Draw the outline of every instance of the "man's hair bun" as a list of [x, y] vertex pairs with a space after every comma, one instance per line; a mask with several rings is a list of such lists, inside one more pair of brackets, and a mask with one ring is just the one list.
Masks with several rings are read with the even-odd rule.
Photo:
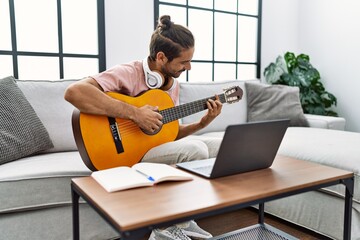
[[172, 23], [171, 19], [169, 15], [163, 15], [163, 17], [162, 15], [158, 24], [158, 26], [162, 31], [167, 30], [173, 25], [173, 21]]

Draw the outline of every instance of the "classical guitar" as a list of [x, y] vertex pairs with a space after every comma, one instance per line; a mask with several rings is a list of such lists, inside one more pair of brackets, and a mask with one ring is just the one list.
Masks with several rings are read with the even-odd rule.
[[[179, 124], [178, 119], [188, 116], [207, 109], [206, 101], [210, 98], [215, 99], [215, 96], [176, 106], [174, 106], [173, 102], [169, 95], [163, 91], [154, 89], [136, 97], [131, 97], [117, 93], [112, 92], [106, 93], [112, 97], [138, 107], [148, 104], [159, 107], [159, 112], [163, 117], [163, 124], [159, 131], [153, 133], [145, 132], [140, 128], [131, 120], [83, 113], [75, 109], [72, 118], [72, 123], [75, 140], [83, 161], [90, 170], [99, 170], [121, 166], [131, 166], [140, 161], [147, 151], [156, 146], [176, 139], [179, 129]], [[222, 103], [231, 103], [239, 101], [242, 97], [243, 91], [238, 85], [224, 90], [224, 93], [218, 95]]]

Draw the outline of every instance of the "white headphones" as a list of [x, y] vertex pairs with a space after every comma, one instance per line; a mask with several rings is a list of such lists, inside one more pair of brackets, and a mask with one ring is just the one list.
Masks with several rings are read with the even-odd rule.
[[145, 77], [145, 82], [147, 86], [151, 89], [154, 89], [159, 88], [162, 86], [163, 82], [163, 76], [157, 72], [151, 71], [148, 65], [148, 58], [146, 57], [143, 61], [143, 66]]

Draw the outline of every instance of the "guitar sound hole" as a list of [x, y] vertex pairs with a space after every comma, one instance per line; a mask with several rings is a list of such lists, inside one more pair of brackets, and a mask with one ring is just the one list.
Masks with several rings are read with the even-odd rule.
[[147, 131], [143, 129], [141, 129], [145, 134], [150, 135], [154, 135], [161, 131], [162, 127], [161, 125], [161, 127], [154, 131]]

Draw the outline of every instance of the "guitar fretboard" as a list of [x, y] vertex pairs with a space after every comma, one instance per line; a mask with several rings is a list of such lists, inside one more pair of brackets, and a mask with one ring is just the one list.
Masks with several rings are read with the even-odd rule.
[[[215, 100], [215, 97], [207, 98], [206, 98], [195, 101], [170, 108], [162, 110], [159, 112], [163, 117], [163, 121], [162, 119], [163, 124], [165, 124], [173, 121], [193, 114], [207, 109], [206, 101], [207, 103], [208, 99], [212, 99]], [[221, 103], [225, 103], [226, 101], [225, 94], [219, 94], [219, 99]]]

